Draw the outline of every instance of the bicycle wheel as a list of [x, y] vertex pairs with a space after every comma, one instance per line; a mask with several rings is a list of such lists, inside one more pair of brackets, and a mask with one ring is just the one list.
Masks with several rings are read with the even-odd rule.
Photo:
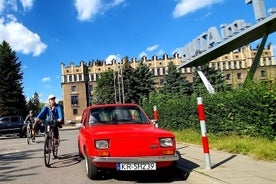
[[51, 140], [53, 140], [52, 144], [53, 148], [53, 157], [56, 158], [57, 158], [58, 152], [59, 143], [58, 145], [55, 145], [54, 139]]
[[32, 137], [32, 132], [30, 127], [29, 126], [28, 124], [27, 127], [27, 132], [26, 133], [27, 143], [30, 144], [30, 141]]
[[50, 163], [51, 149], [51, 141], [49, 137], [50, 136], [46, 136], [45, 140], [44, 149], [44, 162], [46, 167], [50, 167]]

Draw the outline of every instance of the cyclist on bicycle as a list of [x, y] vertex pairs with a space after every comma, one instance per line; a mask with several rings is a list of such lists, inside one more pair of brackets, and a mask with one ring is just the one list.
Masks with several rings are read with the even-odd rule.
[[[58, 144], [59, 142], [59, 132], [58, 127], [60, 127], [59, 123], [60, 124], [62, 124], [63, 118], [63, 116], [60, 105], [55, 102], [56, 97], [53, 95], [49, 95], [48, 99], [49, 103], [48, 105], [44, 106], [42, 110], [40, 112], [35, 119], [34, 128], [36, 124], [37, 123], [46, 115], [46, 121], [49, 122], [53, 121], [53, 130], [55, 142], [55, 144]], [[32, 129], [34, 130], [36, 129]], [[54, 119], [51, 119], [52, 118]]]
[[[25, 124], [30, 123], [29, 125], [32, 130], [33, 126], [33, 125], [35, 117], [34, 118], [33, 112], [34, 111], [30, 110], [28, 115], [26, 117], [24, 122]], [[32, 140], [34, 143], [35, 139], [34, 136], [33, 136]], [[34, 133], [33, 135], [35, 135]]]
[[28, 115], [26, 117], [24, 123], [27, 123], [28, 121], [32, 123], [34, 122], [34, 118], [36, 117], [33, 116], [33, 112], [34, 111], [30, 110]]

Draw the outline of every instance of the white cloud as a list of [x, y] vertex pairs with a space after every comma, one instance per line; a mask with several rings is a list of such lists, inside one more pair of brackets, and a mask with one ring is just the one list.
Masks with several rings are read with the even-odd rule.
[[156, 55], [159, 56], [164, 55], [166, 53], [162, 50], [164, 49], [160, 49], [157, 53]]
[[146, 51], [145, 53], [144, 51], [139, 54], [139, 58], [142, 58], [143, 56], [147, 57]]
[[24, 10], [28, 10], [31, 9], [35, 0], [20, 0], [20, 2], [21, 2], [24, 9]]
[[156, 44], [157, 45], [150, 46], [152, 47], [148, 47], [147, 46], [146, 51], [154, 51], [155, 50], [160, 46]]
[[10, 19], [9, 20], [5, 22], [4, 18], [0, 18], [0, 41], [2, 42], [3, 40], [7, 41], [16, 52], [21, 52], [24, 54], [28, 54], [32, 53], [33, 56], [37, 56], [44, 52], [46, 50], [47, 46], [47, 45], [42, 42], [39, 35], [31, 31], [26, 27], [23, 24], [19, 23], [13, 15], [10, 14], [6, 16]]
[[105, 59], [106, 63], [107, 64], [111, 64], [113, 59], [117, 61], [116, 62], [120, 63], [121, 62], [121, 58], [119, 54], [115, 55], [110, 55]]
[[111, 8], [120, 4], [124, 2], [124, 0], [114, 0], [110, 3], [106, 3], [102, 0], [75, 0], [75, 2], [74, 4], [78, 14], [77, 18], [81, 21], [87, 21], [93, 19], [94, 19], [97, 14], [103, 14]]
[[52, 80], [51, 79], [50, 77], [45, 77], [44, 78], [43, 77], [41, 81], [43, 82], [47, 82]]
[[101, 0], [92, 0], [94, 1], [88, 0], [75, 0], [75, 6], [77, 10], [78, 14], [78, 18], [80, 21], [84, 21], [88, 20], [92, 18], [97, 14], [98, 14], [100, 9], [101, 9]]
[[173, 16], [177, 18], [185, 15], [195, 11], [202, 8], [206, 7], [219, 2], [221, 2], [224, 0], [202, 0], [198, 1], [192, 0], [177, 0], [179, 1], [176, 6], [173, 13]]
[[148, 53], [147, 55], [147, 52], [155, 52], [152, 54], [159, 56], [164, 54], [164, 53], [163, 49], [159, 49], [156, 53], [155, 49], [156, 51], [159, 46], [158, 44], [151, 46], [146, 48], [146, 50], [141, 52], [139, 55], [139, 58], [142, 58], [143, 56], [147, 57]]
[[9, 1], [5, 1], [5, 4], [8, 9], [13, 11], [17, 11], [18, 9], [16, 0], [7, 0]]

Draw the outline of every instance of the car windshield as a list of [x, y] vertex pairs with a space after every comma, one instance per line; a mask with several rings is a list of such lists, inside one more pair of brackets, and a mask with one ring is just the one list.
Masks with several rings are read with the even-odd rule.
[[95, 108], [91, 109], [89, 117], [89, 125], [100, 124], [146, 124], [150, 123], [145, 114], [141, 112], [141, 111], [138, 107], [132, 106], [116, 106], [112, 107], [105, 107]]

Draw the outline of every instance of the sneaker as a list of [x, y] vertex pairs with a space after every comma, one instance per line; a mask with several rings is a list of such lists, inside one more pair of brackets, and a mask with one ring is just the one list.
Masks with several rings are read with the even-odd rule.
[[32, 142], [35, 142], [35, 137], [32, 137]]

